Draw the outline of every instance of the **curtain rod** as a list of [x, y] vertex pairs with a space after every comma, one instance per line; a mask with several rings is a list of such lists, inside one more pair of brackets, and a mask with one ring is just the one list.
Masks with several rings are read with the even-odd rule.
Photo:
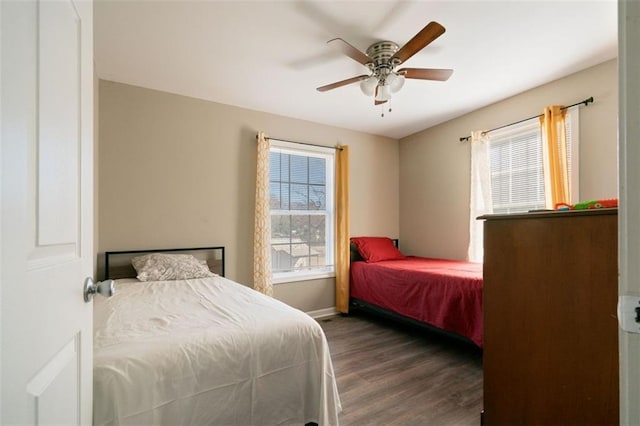
[[[492, 132], [506, 127], [524, 122], [533, 119], [538, 118], [543, 116], [545, 114], [541, 114], [527, 118], [511, 123], [504, 125], [482, 132], [484, 134]], [[570, 108], [576, 106], [584, 104], [586, 107], [590, 103], [594, 102], [594, 97], [590, 97], [582, 101], [568, 106], [566, 106], [561, 108], [562, 110]], [[459, 140], [461, 142], [468, 141], [471, 139], [471, 135], [466, 137], [460, 137]]]
[[[282, 139], [278, 138], [270, 137], [265, 137], [265, 139], [272, 139], [281, 141], [285, 142], [298, 144], [310, 146], [325, 148], [333, 149], [342, 151], [343, 149], [344, 148], [336, 146], [334, 147], [317, 144], [301, 142]], [[256, 135], [256, 140], [258, 139], [258, 135]]]

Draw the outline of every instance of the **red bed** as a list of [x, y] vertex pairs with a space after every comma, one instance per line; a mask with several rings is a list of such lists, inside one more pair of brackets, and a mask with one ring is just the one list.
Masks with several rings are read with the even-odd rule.
[[390, 256], [368, 256], [365, 249], [365, 261], [352, 261], [350, 275], [350, 296], [353, 302], [364, 302], [405, 317], [466, 337], [482, 348], [482, 264], [452, 260], [427, 258], [400, 255]]

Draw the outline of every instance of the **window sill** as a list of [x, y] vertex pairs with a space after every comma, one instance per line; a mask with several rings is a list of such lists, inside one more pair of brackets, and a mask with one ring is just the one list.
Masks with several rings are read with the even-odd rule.
[[284, 275], [272, 278], [272, 284], [276, 285], [280, 284], [305, 281], [327, 278], [332, 278], [336, 276], [334, 271], [329, 272], [325, 272], [305, 273], [306, 274], [301, 273], [288, 275]]

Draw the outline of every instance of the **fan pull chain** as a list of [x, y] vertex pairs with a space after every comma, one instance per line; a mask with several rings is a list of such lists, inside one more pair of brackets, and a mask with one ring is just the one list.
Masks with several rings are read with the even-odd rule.
[[[385, 115], [384, 112], [385, 105], [383, 104], [385, 103], [381, 104], [381, 116], [383, 119]], [[391, 103], [390, 99], [388, 102], [389, 106], [388, 113], [392, 112]]]

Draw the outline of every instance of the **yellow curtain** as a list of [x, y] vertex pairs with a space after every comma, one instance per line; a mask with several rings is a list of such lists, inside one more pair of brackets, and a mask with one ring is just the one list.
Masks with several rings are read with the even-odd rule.
[[253, 285], [254, 289], [269, 296], [273, 296], [273, 288], [271, 280], [270, 235], [270, 210], [269, 187], [269, 156], [270, 146], [269, 139], [265, 137], [264, 132], [259, 132], [257, 136], [258, 141], [257, 152], [256, 192], [255, 209], [254, 242], [254, 258]]
[[554, 105], [545, 108], [540, 120], [543, 144], [545, 175], [546, 208], [554, 208], [557, 203], [571, 203], [571, 197], [569, 185], [566, 132], [565, 123], [566, 109], [559, 105]]
[[349, 214], [349, 153], [348, 146], [342, 146], [337, 149], [336, 158], [336, 221], [335, 244], [336, 297], [336, 308], [338, 312], [344, 313], [348, 313], [349, 303], [349, 282], [350, 278], [349, 269], [350, 265]]

